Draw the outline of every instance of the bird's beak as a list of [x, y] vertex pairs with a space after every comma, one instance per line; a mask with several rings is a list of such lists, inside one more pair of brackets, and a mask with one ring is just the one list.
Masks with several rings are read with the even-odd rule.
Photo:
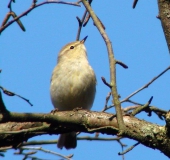
[[84, 44], [88, 36], [85, 37], [79, 42], [82, 43]]

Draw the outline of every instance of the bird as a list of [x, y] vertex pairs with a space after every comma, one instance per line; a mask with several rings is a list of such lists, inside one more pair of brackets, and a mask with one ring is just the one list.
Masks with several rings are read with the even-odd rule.
[[[86, 48], [84, 44], [87, 38], [87, 35], [86, 37], [79, 41], [75, 41], [67, 44], [61, 49], [58, 55], [57, 64], [54, 69], [52, 73], [51, 81], [50, 86], [50, 94], [52, 103], [54, 107], [55, 108], [60, 111], [69, 111], [78, 108], [89, 110], [91, 109], [95, 97], [96, 89], [96, 76], [93, 70], [88, 61]], [[76, 132], [71, 132], [67, 133], [61, 134], [58, 140], [57, 147], [61, 149], [64, 147], [67, 149], [71, 149], [76, 148], [77, 145]]]

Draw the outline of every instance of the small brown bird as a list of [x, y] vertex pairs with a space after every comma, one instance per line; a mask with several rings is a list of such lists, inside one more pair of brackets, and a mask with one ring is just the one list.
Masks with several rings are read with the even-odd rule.
[[[54, 107], [61, 111], [74, 110], [72, 109], [78, 108], [87, 109], [87, 110], [91, 109], [94, 100], [96, 89], [96, 77], [94, 72], [91, 66], [90, 66], [87, 58], [86, 49], [84, 45], [85, 39], [86, 41], [87, 35], [83, 40], [70, 43], [64, 46], [59, 53], [58, 57], [58, 61], [56, 66], [53, 71], [51, 81], [50, 91], [52, 103], [53, 103]], [[64, 147], [67, 149], [75, 148], [77, 144], [76, 136], [76, 132], [73, 132], [69, 133], [61, 134], [58, 141], [57, 146], [62, 149]]]

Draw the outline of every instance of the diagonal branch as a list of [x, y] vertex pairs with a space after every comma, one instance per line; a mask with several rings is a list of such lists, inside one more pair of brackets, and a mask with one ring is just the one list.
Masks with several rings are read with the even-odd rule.
[[150, 85], [157, 79], [170, 69], [170, 66], [168, 67], [158, 75], [155, 77], [149, 82], [139, 89], [131, 94], [127, 97], [125, 99], [121, 100], [121, 103], [128, 101], [130, 98], [136, 94], [144, 89], [149, 87], [149, 85]]
[[83, 5], [85, 6], [90, 15], [93, 20], [95, 25], [99, 31], [103, 38], [105, 42], [107, 47], [109, 60], [110, 72], [110, 79], [111, 83], [110, 83], [112, 87], [111, 89], [113, 98], [113, 103], [115, 107], [116, 111], [116, 115], [118, 120], [118, 123], [120, 131], [120, 136], [125, 130], [125, 126], [123, 120], [122, 112], [121, 111], [121, 107], [117, 90], [116, 77], [116, 59], [115, 59], [112, 47], [111, 42], [109, 39], [109, 38], [99, 20], [92, 9], [90, 5], [87, 0], [82, 0]]

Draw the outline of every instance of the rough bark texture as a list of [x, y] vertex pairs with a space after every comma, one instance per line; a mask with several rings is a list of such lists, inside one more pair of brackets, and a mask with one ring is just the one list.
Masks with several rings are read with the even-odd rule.
[[[75, 111], [58, 112], [47, 114], [37, 114], [23, 113], [25, 114], [17, 113], [11, 113], [4, 117], [4, 116], [0, 115], [0, 121], [4, 123], [0, 123], [0, 147], [11, 145], [16, 146], [23, 141], [25, 141], [31, 137], [38, 135], [47, 134], [57, 134], [66, 132], [71, 131], [78, 131], [91, 133], [98, 132], [105, 134], [114, 135], [118, 133], [118, 128], [116, 118], [111, 114], [107, 113], [95, 112], [83, 110], [77, 110]], [[133, 139], [138, 141], [142, 144], [148, 147], [159, 150], [165, 154], [166, 156], [170, 157], [170, 138], [167, 131], [166, 127], [147, 122], [143, 120], [140, 120], [134, 117], [128, 116], [124, 116], [123, 119], [128, 131], [124, 136], [125, 137]], [[12, 121], [16, 122], [3, 122], [8, 120]], [[46, 121], [48, 123], [42, 123]], [[13, 134], [12, 131], [16, 131]], [[34, 120], [36, 122], [31, 122]], [[22, 123], [21, 121], [26, 121]]]
[[170, 0], [158, 0], [159, 13], [159, 17], [161, 21], [162, 25], [162, 26], [166, 40], [168, 47], [170, 53]]

